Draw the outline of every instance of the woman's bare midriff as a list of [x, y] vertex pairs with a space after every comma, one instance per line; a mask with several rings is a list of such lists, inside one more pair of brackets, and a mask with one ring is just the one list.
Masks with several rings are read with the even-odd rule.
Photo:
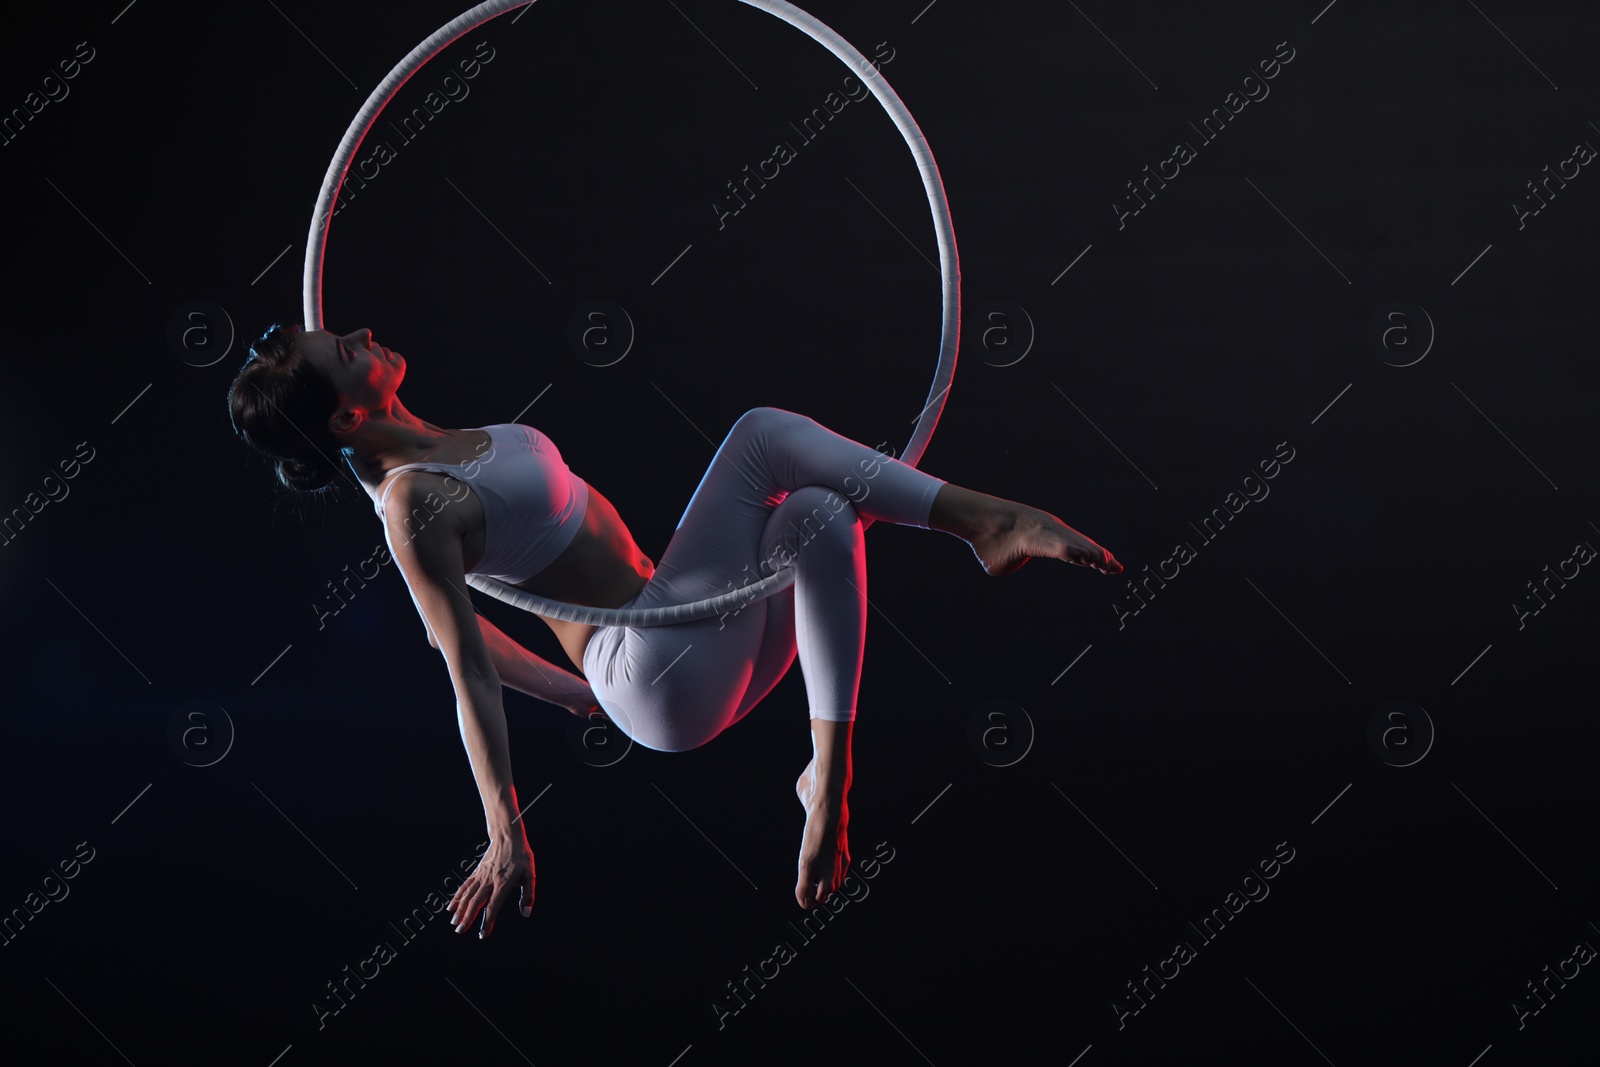
[[[583, 524], [570, 544], [548, 567], [516, 586], [533, 594], [566, 603], [616, 609], [639, 594], [654, 572], [654, 563], [639, 549], [613, 504], [591, 485]], [[599, 627], [541, 617], [550, 627], [580, 674], [585, 648]]]

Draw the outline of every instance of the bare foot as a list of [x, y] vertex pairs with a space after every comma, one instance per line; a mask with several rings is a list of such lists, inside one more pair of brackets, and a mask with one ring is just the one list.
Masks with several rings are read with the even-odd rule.
[[[798, 862], [798, 878], [795, 892], [797, 901], [806, 910], [824, 902], [842, 886], [851, 861], [846, 830], [848, 823], [848, 805], [844, 797], [834, 797], [827, 791], [820, 791], [805, 802], [807, 815]], [[804, 781], [809, 778], [809, 773], [801, 776]]]
[[975, 524], [976, 532], [968, 540], [987, 573], [997, 576], [1015, 572], [1034, 556], [1058, 559], [1097, 570], [1106, 575], [1121, 574], [1123, 567], [1110, 552], [1047, 512], [1018, 503], [991, 498], [995, 503], [986, 515]]

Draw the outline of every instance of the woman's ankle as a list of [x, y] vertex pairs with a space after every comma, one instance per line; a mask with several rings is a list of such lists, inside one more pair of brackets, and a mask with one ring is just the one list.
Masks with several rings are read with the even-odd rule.
[[928, 528], [952, 534], [968, 541], [977, 531], [977, 525], [982, 515], [980, 495], [947, 481], [937, 493], [930, 509], [928, 519]]
[[1004, 501], [999, 498], [969, 490], [947, 482], [935, 497], [928, 519], [929, 528], [952, 534], [969, 542], [981, 537], [1003, 533], [1014, 524], [1014, 517], [1007, 514]]

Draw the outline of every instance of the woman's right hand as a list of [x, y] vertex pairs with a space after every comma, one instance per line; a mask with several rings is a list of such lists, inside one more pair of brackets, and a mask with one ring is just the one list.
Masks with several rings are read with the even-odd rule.
[[524, 917], [530, 917], [536, 880], [533, 855], [522, 823], [518, 822], [509, 833], [490, 834], [491, 844], [472, 873], [464, 881], [450, 901], [451, 922], [457, 933], [463, 932], [481, 912], [480, 939], [492, 933], [496, 914], [514, 891], [518, 892], [520, 911]]

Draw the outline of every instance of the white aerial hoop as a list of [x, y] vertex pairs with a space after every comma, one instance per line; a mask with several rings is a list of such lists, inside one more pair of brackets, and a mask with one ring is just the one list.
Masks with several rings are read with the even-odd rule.
[[[901, 460], [914, 467], [921, 459], [939, 418], [953, 378], [959, 340], [960, 312], [960, 271], [952, 221], [939, 172], [928, 144], [906, 107], [871, 62], [832, 29], [785, 0], [739, 0], [773, 15], [807, 34], [856, 71], [899, 130], [917, 163], [931, 211], [939, 249], [943, 309], [940, 351], [932, 386]], [[309, 231], [303, 271], [303, 315], [307, 329], [322, 329], [321, 295], [324, 254], [335, 202], [356, 151], [381, 112], [405, 82], [451, 42], [508, 10], [526, 6], [535, 0], [486, 0], [443, 26], [409, 52], [373, 90], [346, 131], [325, 174]], [[466, 581], [475, 588], [540, 616], [593, 625], [663, 626], [728, 614], [793, 584], [797, 573], [792, 563], [743, 588], [691, 603], [643, 609], [606, 609], [551, 601], [486, 576], [469, 575]]]

